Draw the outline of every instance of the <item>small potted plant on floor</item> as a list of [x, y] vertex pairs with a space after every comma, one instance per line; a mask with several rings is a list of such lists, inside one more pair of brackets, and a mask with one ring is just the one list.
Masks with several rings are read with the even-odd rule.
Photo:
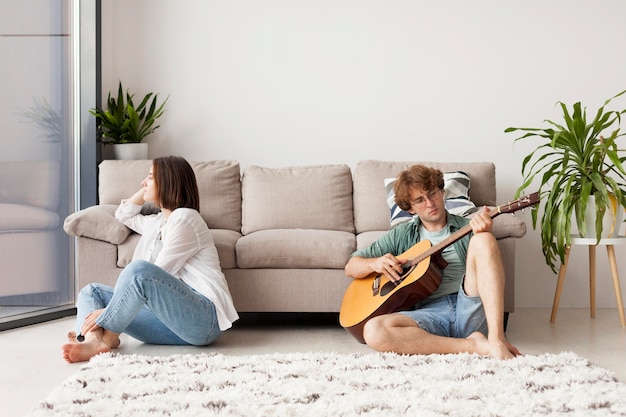
[[89, 111], [96, 118], [98, 131], [100, 135], [100, 140], [103, 144], [103, 154], [106, 159], [147, 159], [147, 143], [142, 142], [144, 138], [161, 126], [155, 124], [158, 118], [162, 116], [167, 98], [158, 106], [157, 95], [151, 92], [145, 95], [137, 107], [133, 100], [134, 95], [128, 92], [124, 93], [123, 87], [120, 80], [119, 84], [117, 98], [113, 97], [109, 93], [105, 109], [94, 108]]
[[[570, 246], [572, 231], [572, 217], [575, 217], [577, 235], [594, 238], [599, 242], [602, 237], [617, 235], [626, 203], [626, 172], [623, 165], [625, 159], [617, 145], [617, 139], [624, 135], [620, 130], [621, 117], [626, 110], [605, 110], [606, 106], [614, 99], [623, 95], [625, 90], [604, 102], [591, 122], [587, 122], [586, 108], [578, 102], [572, 106], [572, 111], [562, 102], [557, 103], [562, 110], [563, 124], [546, 119], [547, 128], [526, 128], [508, 127], [505, 132], [526, 132], [515, 140], [539, 139], [539, 145], [523, 159], [522, 167], [523, 183], [517, 190], [516, 198], [537, 179], [539, 180], [540, 207], [543, 211], [541, 222], [542, 249], [547, 263], [555, 273], [557, 256], [563, 265], [566, 248]], [[538, 211], [533, 209], [532, 216], [533, 229], [537, 227]], [[611, 216], [606, 222], [604, 213]]]

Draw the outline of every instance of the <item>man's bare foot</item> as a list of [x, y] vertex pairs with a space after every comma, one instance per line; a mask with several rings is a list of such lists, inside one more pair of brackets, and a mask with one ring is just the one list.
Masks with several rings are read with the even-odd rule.
[[481, 355], [489, 355], [489, 342], [483, 334], [479, 332], [475, 332], [467, 337], [467, 341], [468, 340], [474, 343], [474, 353], [477, 353]]
[[80, 362], [89, 360], [92, 357], [101, 353], [110, 352], [111, 348], [103, 341], [98, 339], [93, 339], [83, 343], [69, 343], [62, 346], [63, 354], [63, 358], [69, 363]]
[[521, 354], [518, 349], [506, 341], [496, 340], [490, 340], [481, 333], [479, 332], [474, 332], [467, 339], [473, 342], [475, 346], [475, 352], [479, 354], [493, 357], [497, 359], [510, 359]]
[[522, 355], [518, 348], [514, 346], [507, 341], [505, 340], [504, 342], [507, 348], [512, 354], [514, 356], [518, 356]]
[[516, 355], [512, 352], [511, 352], [510, 348], [507, 343], [504, 343], [499, 341], [495, 341], [492, 343], [490, 343], [490, 348], [489, 355], [494, 358], [499, 359], [505, 360], [514, 358]]

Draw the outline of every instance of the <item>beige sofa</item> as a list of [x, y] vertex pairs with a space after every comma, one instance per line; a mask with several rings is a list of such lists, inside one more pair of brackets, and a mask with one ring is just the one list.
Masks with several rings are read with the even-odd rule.
[[[192, 162], [198, 180], [201, 197], [201, 213], [211, 230], [236, 307], [241, 312], [338, 312], [344, 292], [350, 281], [344, 274], [343, 269], [352, 252], [372, 242], [390, 228], [390, 214], [383, 182], [385, 178], [394, 177], [414, 162], [361, 161], [353, 169], [346, 165], [325, 165], [278, 168], [246, 167], [242, 173], [238, 161]], [[150, 161], [108, 161], [101, 162], [99, 174], [99, 204], [70, 215], [63, 224], [67, 233], [77, 237], [79, 287], [91, 282], [114, 284], [120, 271], [130, 260], [139, 237], [113, 218], [114, 209], [121, 200], [136, 191], [149, 169]], [[511, 214], [494, 218], [494, 231], [501, 249], [506, 271], [505, 311], [514, 312], [515, 238], [521, 238], [526, 232], [525, 223]], [[495, 165], [491, 163], [445, 163], [425, 162], [446, 172], [462, 170], [471, 177], [470, 198], [476, 205], [496, 205], [496, 180]]]

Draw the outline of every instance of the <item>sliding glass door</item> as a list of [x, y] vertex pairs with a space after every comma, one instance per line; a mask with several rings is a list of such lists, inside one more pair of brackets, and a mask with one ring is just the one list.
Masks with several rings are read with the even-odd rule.
[[65, 311], [73, 307], [74, 299], [73, 249], [72, 240], [63, 232], [63, 220], [75, 208], [76, 194], [76, 157], [79, 133], [76, 128], [76, 65], [77, 55], [73, 7], [80, 3], [67, 0], [3, 0], [3, 10], [0, 16], [0, 75], [2, 90], [0, 97], [0, 203], [0, 324], [7, 329], [7, 323], [41, 314]]

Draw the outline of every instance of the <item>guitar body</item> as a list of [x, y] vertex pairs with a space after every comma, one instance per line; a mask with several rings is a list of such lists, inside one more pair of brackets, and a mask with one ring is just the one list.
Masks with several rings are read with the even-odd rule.
[[[426, 258], [402, 273], [403, 280], [397, 285], [393, 283], [383, 274], [374, 273], [366, 277], [353, 280], [347, 289], [342, 302], [339, 318], [341, 325], [353, 335], [360, 343], [365, 343], [363, 336], [363, 328], [366, 322], [373, 317], [398, 311], [411, 309], [418, 302], [426, 298], [435, 291], [440, 284], [442, 279], [439, 260], [434, 256]], [[425, 240], [418, 243], [405, 252], [397, 256], [398, 259], [412, 259], [425, 252], [432, 247], [430, 241]]]

